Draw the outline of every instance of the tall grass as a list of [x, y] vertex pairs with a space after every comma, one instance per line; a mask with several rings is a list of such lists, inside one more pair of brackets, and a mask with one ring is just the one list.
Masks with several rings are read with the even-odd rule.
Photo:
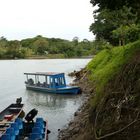
[[120, 71], [123, 65], [129, 62], [136, 51], [140, 51], [140, 39], [139, 41], [129, 44], [123, 47], [116, 47], [112, 49], [107, 49], [102, 51], [88, 64], [87, 69], [87, 70], [91, 71], [91, 75], [89, 77], [90, 81], [92, 81], [96, 88], [95, 90], [96, 92], [95, 96], [92, 102], [92, 105], [95, 106], [99, 103], [101, 99], [104, 95], [103, 90], [104, 92], [104, 87], [106, 86], [109, 81], [110, 80]]

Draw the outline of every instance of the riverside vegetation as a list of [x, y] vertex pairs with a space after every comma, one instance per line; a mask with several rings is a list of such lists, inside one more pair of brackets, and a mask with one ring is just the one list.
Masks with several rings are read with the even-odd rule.
[[140, 140], [140, 132], [139, 128], [140, 122], [140, 101], [139, 103], [140, 95], [140, 40], [133, 43], [131, 43], [123, 47], [119, 47], [111, 49], [107, 49], [102, 51], [88, 64], [86, 68], [76, 73], [78, 79], [78, 83], [83, 89], [84, 96], [89, 97], [85, 101], [83, 105], [75, 114], [74, 121], [70, 122], [68, 128], [60, 131], [59, 139], [64, 140], [93, 140], [97, 139], [114, 140]]
[[90, 27], [90, 31], [92, 31], [96, 36], [96, 41], [105, 40], [107, 43], [112, 45], [113, 47], [106, 46], [105, 49], [98, 53], [88, 65], [84, 69], [79, 72], [74, 72], [75, 76], [78, 81], [77, 83], [82, 87], [83, 93], [86, 98], [82, 106], [77, 111], [74, 115], [74, 120], [71, 121], [65, 129], [61, 130], [58, 139], [63, 140], [130, 140], [140, 140], [140, 128], [139, 130], [140, 122], [140, 9], [140, 3], [136, 0], [132, 1], [128, 0], [90, 0], [91, 4], [94, 6], [98, 5], [98, 9], [93, 12], [93, 14], [95, 21]]
[[81, 41], [80, 42], [78, 37], [74, 37], [72, 41], [62, 39], [58, 38], [47, 38], [40, 35], [37, 36], [33, 38], [30, 38], [19, 41], [18, 40], [14, 40], [8, 41], [5, 37], [1, 37], [0, 40], [0, 59], [4, 59], [31, 58], [64, 58], [83, 57], [87, 57], [92, 56], [101, 50], [104, 49], [105, 44], [107, 44], [104, 40], [98, 41], [90, 41], [86, 39], [84, 39]]

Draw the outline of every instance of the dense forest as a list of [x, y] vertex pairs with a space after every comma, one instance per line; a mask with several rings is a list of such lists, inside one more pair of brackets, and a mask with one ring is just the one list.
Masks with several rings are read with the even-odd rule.
[[103, 39], [115, 46], [119, 46], [118, 45], [122, 46], [128, 43], [133, 42], [139, 39], [140, 37], [140, 4], [138, 0], [132, 0], [134, 1], [128, 0], [92, 0], [90, 1], [93, 6], [98, 6], [99, 8], [93, 12], [94, 19], [95, 21], [90, 27], [90, 31], [92, 31], [96, 36], [96, 40], [99, 40]]
[[47, 38], [40, 35], [37, 36], [33, 38], [30, 38], [19, 41], [17, 40], [8, 41], [5, 37], [1, 37], [0, 40], [0, 58], [3, 59], [8, 59], [27, 58], [64, 58], [81, 57], [85, 57], [92, 56], [105, 47], [108, 46], [106, 42], [104, 40], [96, 41], [90, 41], [86, 39], [84, 39], [81, 41], [80, 42], [78, 37], [74, 37], [72, 41], [62, 39], [58, 38]]

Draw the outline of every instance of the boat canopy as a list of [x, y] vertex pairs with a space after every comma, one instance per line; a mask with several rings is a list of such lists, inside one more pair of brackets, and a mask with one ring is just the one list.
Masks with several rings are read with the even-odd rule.
[[[44, 87], [53, 88], [61, 88], [66, 86], [66, 83], [64, 73], [48, 72], [38, 72], [34, 73], [24, 73], [27, 77], [27, 81], [25, 83], [29, 85], [32, 85], [40, 87], [40, 86]], [[44, 81], [42, 82], [40, 77], [43, 77], [41, 76], [45, 77]], [[34, 81], [32, 78], [28, 78], [31, 76], [35, 76]]]
[[33, 75], [46, 76], [52, 76], [64, 74], [65, 73], [61, 73], [51, 72], [38, 72], [34, 73], [23, 73], [26, 75]]

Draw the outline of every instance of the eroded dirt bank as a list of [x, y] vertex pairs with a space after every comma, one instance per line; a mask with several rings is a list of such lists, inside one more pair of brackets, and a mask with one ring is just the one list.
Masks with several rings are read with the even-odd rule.
[[[85, 131], [89, 125], [89, 121], [90, 109], [89, 99], [93, 96], [93, 87], [86, 81], [88, 81], [87, 74], [88, 76], [88, 72], [84, 69], [80, 70], [82, 71], [76, 72], [76, 71], [70, 74], [70, 76], [75, 76], [75, 80], [76, 84], [80, 86], [82, 88], [82, 92], [83, 100], [84, 98], [83, 104], [77, 111], [74, 115], [74, 119], [70, 122], [69, 121], [68, 127], [65, 128], [61, 130], [60, 131], [58, 138], [60, 140], [78, 140], [85, 139], [85, 136], [82, 135], [85, 135]], [[91, 134], [86, 134], [89, 135], [88, 139], [90, 140], [91, 139], [93, 140], [93, 136], [92, 135], [90, 139], [90, 136]]]

